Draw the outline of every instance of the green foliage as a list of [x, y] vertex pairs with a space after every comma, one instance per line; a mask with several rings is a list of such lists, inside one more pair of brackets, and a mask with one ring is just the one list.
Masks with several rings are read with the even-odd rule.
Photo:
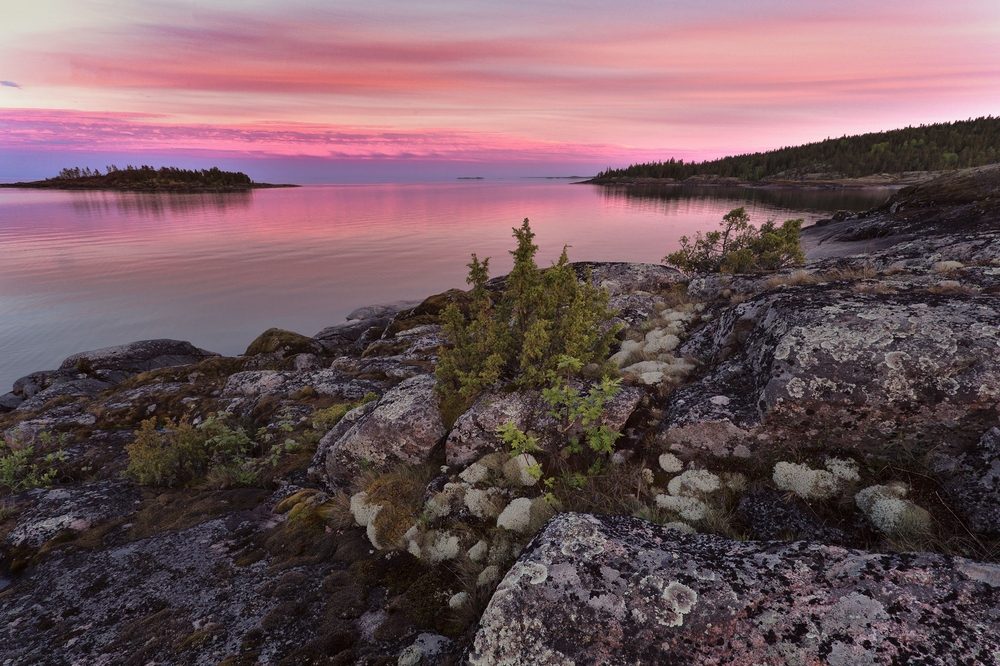
[[609, 169], [598, 174], [597, 178], [668, 178], [679, 180], [701, 175], [739, 178], [754, 181], [791, 171], [812, 171], [821, 169], [831, 172], [831, 177], [861, 177], [874, 174], [976, 167], [1000, 161], [1000, 119], [990, 116], [962, 121], [929, 125], [827, 140], [796, 147], [788, 147], [767, 152], [739, 155], [698, 163], [672, 159], [667, 161], [632, 165], [623, 169]]
[[196, 427], [187, 423], [173, 424], [168, 422], [164, 429], [156, 429], [156, 418], [144, 420], [136, 432], [136, 439], [125, 447], [130, 462], [123, 474], [141, 485], [159, 485], [172, 486], [206, 474], [211, 468], [228, 469], [241, 478], [256, 480], [256, 475], [248, 475], [249, 468], [253, 466], [253, 455], [256, 445], [253, 439], [240, 427], [233, 428], [225, 423], [230, 414], [225, 413], [207, 419]]
[[[0, 489], [6, 494], [12, 494], [36, 487], [49, 487], [56, 478], [57, 472], [55, 465], [65, 460], [65, 455], [62, 450], [47, 454], [40, 459], [36, 459], [34, 446], [30, 443], [17, 442], [15, 446], [8, 446], [4, 443], [0, 443]], [[48, 432], [41, 434], [39, 438], [47, 447], [53, 440]]]
[[565, 247], [556, 265], [540, 273], [534, 259], [538, 246], [533, 243], [534, 235], [526, 218], [521, 227], [512, 231], [518, 245], [513, 252], [514, 266], [507, 278], [504, 292], [495, 302], [487, 288], [489, 259], [481, 261], [473, 254], [467, 281], [472, 287], [468, 316], [453, 304], [442, 313], [442, 326], [452, 345], [440, 353], [436, 373], [438, 388], [446, 404], [466, 405], [485, 388], [503, 381], [524, 388], [544, 386], [557, 366], [557, 359], [564, 355], [577, 359], [581, 365], [604, 362], [617, 330], [609, 325], [614, 313], [608, 307], [608, 294], [592, 285], [589, 277], [581, 284], [569, 263]]
[[740, 207], [731, 211], [723, 217], [720, 230], [696, 234], [693, 244], [687, 236], [680, 237], [681, 249], [668, 255], [663, 261], [685, 271], [739, 273], [774, 270], [804, 262], [804, 256], [799, 237], [803, 219], [788, 220], [779, 227], [772, 221], [766, 221], [758, 230], [751, 226], [749, 216], [744, 208]]

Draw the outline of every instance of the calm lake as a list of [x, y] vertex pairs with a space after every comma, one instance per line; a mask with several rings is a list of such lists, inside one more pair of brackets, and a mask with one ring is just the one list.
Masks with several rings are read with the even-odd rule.
[[855, 192], [676, 187], [636, 193], [552, 179], [421, 184], [333, 185], [212, 195], [0, 190], [0, 393], [6, 392], [16, 378], [34, 371], [54, 368], [71, 353], [144, 339], [169, 338], [188, 340], [200, 347], [230, 355], [239, 353], [267, 327], [281, 327], [311, 336], [361, 305], [420, 298], [454, 287], [463, 287], [470, 253], [491, 257], [492, 276], [510, 270], [511, 229], [528, 216], [537, 235], [539, 265], [548, 265], [568, 244], [570, 260], [657, 262], [677, 248], [679, 236], [716, 227], [723, 214], [735, 207], [746, 206], [754, 223], [803, 217], [808, 224], [839, 209], [862, 210], [884, 202], [890, 190]]

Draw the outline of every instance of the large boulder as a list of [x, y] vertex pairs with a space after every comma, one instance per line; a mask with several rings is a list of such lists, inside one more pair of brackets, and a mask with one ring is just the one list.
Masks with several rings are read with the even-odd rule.
[[207, 358], [220, 356], [219, 354], [200, 349], [188, 342], [166, 339], [155, 339], [142, 341], [75, 354], [64, 360], [59, 369], [65, 371], [77, 370], [82, 372], [93, 373], [102, 378], [116, 383], [129, 376], [154, 369], [198, 363]]
[[31, 397], [18, 404], [14, 411], [27, 412], [40, 410], [48, 403], [57, 398], [68, 398], [92, 397], [111, 387], [112, 384], [93, 378], [79, 378], [60, 383], [56, 383], [36, 393]]
[[395, 463], [402, 462], [418, 465], [429, 462], [439, 450], [447, 432], [443, 423], [437, 396], [434, 392], [435, 380], [432, 375], [419, 375], [404, 381], [389, 391], [343, 435], [333, 443], [320, 443], [321, 448], [329, 447], [325, 467], [328, 478], [333, 482], [350, 477], [367, 468], [386, 468]]
[[700, 450], [715, 455], [749, 455], [753, 450], [785, 441], [809, 442], [822, 437], [824, 445], [875, 451], [890, 437], [901, 433], [924, 450], [943, 441], [956, 448], [977, 440], [982, 432], [997, 422], [1000, 390], [1000, 297], [961, 290], [930, 290], [917, 284], [899, 283], [885, 293], [865, 293], [839, 281], [825, 284], [779, 287], [730, 308], [681, 347], [681, 353], [702, 359], [711, 369], [702, 379], [674, 393], [659, 437], [664, 445], [678, 451]]
[[933, 554], [876, 554], [807, 542], [739, 542], [708, 535], [688, 535], [634, 518], [561, 513], [535, 538], [499, 585], [482, 618], [469, 661], [472, 665], [528, 664], [726, 664], [730, 666], [805, 664], [995, 664], [1000, 647], [1000, 566]]

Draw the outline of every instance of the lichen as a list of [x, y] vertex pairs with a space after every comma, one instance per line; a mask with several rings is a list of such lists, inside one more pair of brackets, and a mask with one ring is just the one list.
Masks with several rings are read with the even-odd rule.
[[832, 497], [837, 494], [839, 487], [838, 478], [832, 472], [825, 470], [813, 470], [806, 465], [786, 462], [780, 462], [775, 465], [772, 478], [775, 484], [779, 489], [792, 492], [804, 499], [823, 499]]

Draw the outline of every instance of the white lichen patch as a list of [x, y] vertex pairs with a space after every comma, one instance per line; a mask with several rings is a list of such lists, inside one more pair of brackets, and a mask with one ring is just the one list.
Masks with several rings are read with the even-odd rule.
[[686, 523], [678, 521], [665, 523], [662, 527], [675, 530], [685, 534], [694, 534], [698, 532], [695, 529]]
[[658, 507], [671, 511], [679, 515], [682, 519], [692, 521], [699, 521], [704, 519], [708, 515], [709, 507], [707, 503], [695, 497], [684, 497], [663, 494], [656, 496], [655, 500]]
[[833, 497], [839, 490], [839, 482], [837, 477], [828, 470], [815, 470], [801, 464], [785, 462], [780, 462], [775, 465], [772, 478], [776, 486], [782, 490], [792, 492], [804, 499], [823, 499]]
[[512, 457], [503, 467], [503, 472], [506, 479], [512, 484], [529, 487], [537, 484], [538, 478], [532, 473], [539, 468], [536, 458], [530, 454], [523, 454]]
[[500, 570], [496, 565], [487, 566], [477, 577], [477, 587], [483, 587], [491, 584], [499, 578]]
[[825, 468], [839, 480], [846, 483], [856, 483], [860, 480], [860, 476], [857, 463], [853, 460], [847, 459], [830, 458], [825, 463]]
[[483, 519], [489, 519], [497, 517], [501, 512], [505, 505], [505, 499], [501, 491], [496, 488], [479, 489], [475, 488], [470, 488], [465, 492], [464, 501], [465, 505], [472, 514], [477, 517]]
[[368, 493], [363, 491], [352, 496], [350, 500], [350, 509], [354, 517], [355, 521], [359, 526], [366, 527], [370, 526], [381, 509], [382, 505], [368, 503]]
[[855, 495], [855, 503], [878, 530], [888, 535], [917, 535], [929, 533], [933, 527], [933, 520], [928, 512], [905, 498], [908, 489], [903, 484], [874, 485], [862, 490]]
[[460, 552], [460, 541], [458, 537], [446, 531], [439, 531], [435, 532], [430, 532], [425, 536], [423, 545], [421, 549], [421, 557], [432, 564], [436, 564], [448, 560], [456, 558]]
[[448, 483], [440, 493], [435, 494], [432, 498], [428, 500], [425, 506], [425, 511], [428, 516], [434, 519], [441, 519], [450, 515], [455, 505], [463, 503], [465, 490], [460, 484]]
[[449, 598], [448, 604], [451, 609], [456, 610], [461, 608], [470, 602], [470, 596], [465, 592], [459, 592]]
[[706, 470], [689, 470], [670, 480], [667, 487], [669, 495], [680, 497], [698, 497], [719, 490], [722, 486], [720, 478], [716, 475]]
[[485, 480], [489, 474], [489, 469], [484, 465], [479, 462], [475, 462], [459, 474], [459, 478], [466, 483], [473, 484], [479, 483]]
[[484, 540], [480, 540], [466, 552], [472, 562], [481, 563], [486, 560], [489, 550], [489, 543]]
[[664, 472], [671, 473], [678, 473], [682, 471], [683, 467], [683, 462], [675, 455], [671, 453], [665, 453], [660, 455], [658, 461], [660, 467]]
[[531, 516], [532, 500], [528, 498], [517, 498], [510, 503], [500, 514], [497, 519], [497, 526], [515, 532], [524, 532], [528, 531], [531, 521]]

